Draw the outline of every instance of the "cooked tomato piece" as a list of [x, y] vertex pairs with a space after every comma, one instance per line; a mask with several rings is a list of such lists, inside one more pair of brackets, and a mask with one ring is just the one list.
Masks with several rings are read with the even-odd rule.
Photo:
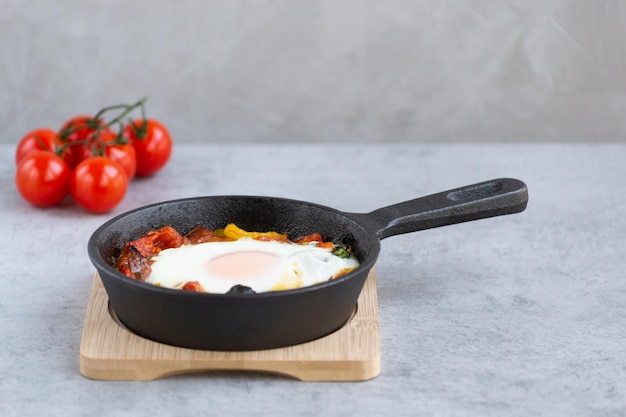
[[317, 247], [331, 250], [334, 248], [334, 244], [331, 242], [324, 242], [320, 234], [316, 232], [299, 238], [294, 241], [295, 243], [302, 244], [306, 244], [313, 243], [317, 242]]
[[131, 278], [143, 281], [150, 275], [151, 271], [150, 262], [140, 254], [138, 250], [134, 246], [127, 244], [122, 255], [118, 259], [116, 268], [125, 275]]
[[217, 235], [215, 231], [202, 226], [197, 226], [185, 235], [185, 238], [187, 238], [191, 244], [195, 244], [208, 242], [227, 241], [233, 240], [223, 236]]
[[164, 249], [175, 248], [182, 246], [185, 242], [185, 238], [171, 226], [165, 226], [157, 230], [149, 232], [144, 236], [130, 243], [145, 259], [156, 255]]
[[317, 246], [317, 247], [325, 249], [332, 250], [336, 247], [335, 246], [332, 242], [320, 242]]
[[206, 292], [202, 286], [198, 281], [190, 281], [192, 282], [187, 282], [183, 285], [182, 290], [196, 292]]
[[323, 240], [320, 234], [318, 233], [313, 233], [308, 235], [297, 238], [294, 242], [299, 244], [303, 244], [315, 242], [323, 242]]

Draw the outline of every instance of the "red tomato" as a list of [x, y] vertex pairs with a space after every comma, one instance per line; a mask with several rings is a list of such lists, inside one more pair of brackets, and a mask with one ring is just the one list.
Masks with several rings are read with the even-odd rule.
[[86, 159], [79, 163], [72, 172], [70, 178], [70, 193], [78, 205], [89, 211], [96, 213], [103, 213], [109, 211], [119, 204], [123, 199], [126, 193], [128, 186], [128, 179], [124, 170], [118, 163], [113, 161], [106, 157], [99, 156]]
[[[74, 145], [70, 145], [63, 153], [63, 158], [72, 169], [80, 162], [84, 151], [83, 149], [85, 142], [98, 128], [104, 124], [104, 121], [100, 119], [96, 120], [93, 116], [87, 115], [79, 115], [67, 120], [61, 127], [59, 131], [60, 141], [63, 144], [68, 144], [77, 143]], [[104, 128], [99, 134], [105, 138], [114, 133], [108, 128]]]
[[51, 129], [45, 128], [40, 128], [30, 132], [23, 137], [18, 144], [15, 155], [15, 160], [16, 166], [26, 156], [40, 150], [44, 150], [54, 152], [59, 141], [59, 137], [58, 133]]
[[23, 158], [17, 168], [15, 180], [17, 188], [24, 199], [35, 206], [44, 207], [58, 204], [67, 196], [69, 188], [70, 170], [62, 158], [49, 151], [39, 150]]
[[121, 165], [130, 181], [135, 176], [137, 164], [136, 157], [136, 152], [132, 144], [128, 143], [123, 145], [122, 144], [108, 145], [105, 148], [105, 153], [107, 157]]
[[[135, 150], [131, 143], [121, 144], [115, 143], [116, 135], [112, 132], [102, 132], [102, 142], [94, 142], [91, 146], [83, 148], [83, 153], [80, 158], [80, 161], [96, 156], [105, 156], [121, 165], [130, 181], [135, 175], [137, 163]], [[101, 151], [104, 146], [104, 153]]]
[[129, 139], [135, 148], [137, 163], [136, 176], [147, 176], [155, 173], [161, 169], [168, 161], [171, 155], [172, 149], [172, 140], [170, 135], [166, 128], [159, 122], [153, 119], [146, 119], [147, 126], [143, 125], [144, 119], [137, 119], [126, 126], [124, 130], [125, 134]]

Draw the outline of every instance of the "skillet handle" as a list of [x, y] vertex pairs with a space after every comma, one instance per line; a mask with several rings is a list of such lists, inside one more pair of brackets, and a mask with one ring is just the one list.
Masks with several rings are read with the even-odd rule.
[[356, 215], [367, 222], [373, 225], [379, 239], [383, 239], [387, 237], [407, 233], [491, 217], [522, 212], [526, 208], [528, 200], [528, 193], [526, 184], [518, 179], [501, 178], [466, 186], [381, 208], [367, 214]]

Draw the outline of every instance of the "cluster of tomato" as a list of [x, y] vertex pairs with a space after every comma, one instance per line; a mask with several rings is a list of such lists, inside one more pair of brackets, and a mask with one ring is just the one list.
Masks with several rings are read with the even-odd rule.
[[[23, 137], [17, 147], [15, 157], [17, 169], [15, 182], [18, 190], [24, 199], [35, 206], [44, 207], [60, 204], [69, 194], [78, 205], [91, 212], [102, 213], [111, 210], [124, 199], [130, 180], [137, 176], [147, 176], [156, 173], [168, 162], [172, 149], [172, 141], [169, 132], [158, 120], [145, 118], [144, 99], [132, 105], [118, 105], [105, 108], [93, 116], [75, 116], [65, 122], [58, 131], [46, 128], [33, 130]], [[133, 119], [127, 116], [135, 109], [141, 109], [142, 117]], [[108, 116], [115, 111], [115, 117]]]

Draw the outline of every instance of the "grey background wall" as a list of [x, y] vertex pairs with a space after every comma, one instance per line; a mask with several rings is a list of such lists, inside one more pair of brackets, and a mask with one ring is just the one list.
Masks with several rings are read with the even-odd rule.
[[235, 142], [518, 141], [626, 141], [626, 0], [364, 0], [248, 1], [134, 0], [46, 1], [0, 0], [0, 142], [13, 143], [33, 127], [57, 127], [71, 115], [94, 112], [106, 105], [131, 102], [146, 96], [148, 114], [164, 121], [177, 141]]

